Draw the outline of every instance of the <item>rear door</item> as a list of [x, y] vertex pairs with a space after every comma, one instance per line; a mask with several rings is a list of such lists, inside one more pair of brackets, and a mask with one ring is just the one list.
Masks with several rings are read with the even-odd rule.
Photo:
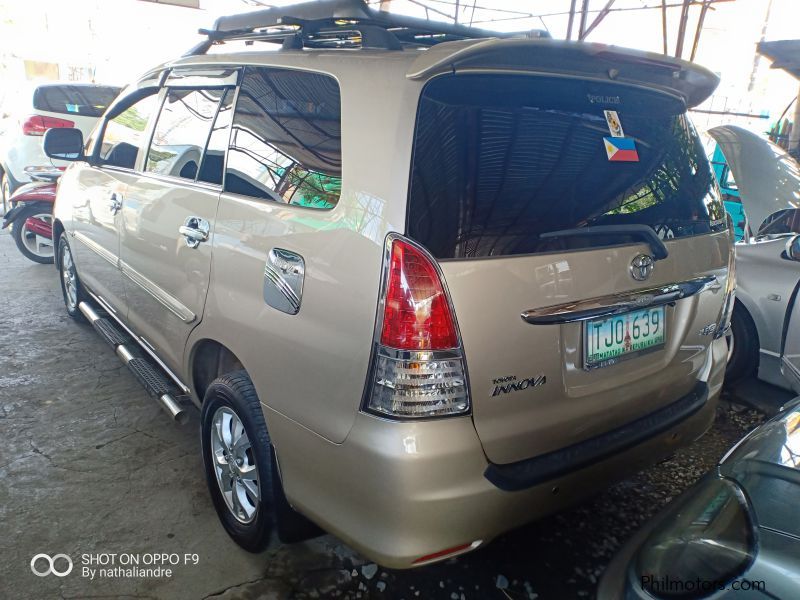
[[162, 105], [153, 129], [152, 140], [142, 165], [142, 170], [128, 188], [123, 213], [123, 228], [121, 238], [121, 265], [128, 301], [128, 321], [132, 329], [175, 371], [180, 370], [186, 338], [202, 316], [208, 285], [211, 260], [211, 240], [221, 188], [224, 152], [227, 146], [238, 71], [229, 69], [199, 70], [179, 70], [172, 72], [167, 80]]
[[[626, 86], [577, 79], [467, 73], [437, 77], [423, 89], [416, 128], [407, 231], [439, 259], [454, 305], [466, 356], [475, 425], [490, 461], [508, 463], [551, 451], [599, 434], [670, 404], [692, 391], [702, 378], [723, 301], [730, 242], [716, 183], [696, 133], [686, 117], [684, 103], [675, 97]], [[638, 292], [647, 292], [613, 320], [590, 320], [585, 316]], [[646, 302], [655, 294], [680, 288], [689, 297], [637, 311], [635, 302]]]

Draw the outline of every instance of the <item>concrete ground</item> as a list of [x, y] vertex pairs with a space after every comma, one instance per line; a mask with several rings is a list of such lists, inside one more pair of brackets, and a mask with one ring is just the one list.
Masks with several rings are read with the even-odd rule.
[[[292, 546], [274, 545], [261, 555], [248, 554], [232, 543], [218, 523], [205, 484], [200, 455], [197, 415], [184, 428], [171, 423], [90, 327], [73, 322], [64, 312], [55, 268], [31, 263], [18, 252], [6, 230], [0, 234], [0, 542], [0, 598], [227, 598], [441, 598], [556, 599], [592, 597], [597, 580], [609, 558], [642, 521], [704, 473], [742, 434], [761, 420], [759, 412], [722, 407], [714, 427], [705, 437], [670, 460], [617, 485], [589, 503], [504, 536], [478, 552], [434, 566], [405, 572], [387, 571], [370, 564], [330, 535]], [[96, 554], [135, 554], [142, 561], [156, 553], [176, 554], [180, 559], [169, 577], [84, 577], [84, 556]], [[70, 555], [75, 567], [69, 575], [37, 577], [30, 570], [31, 559], [38, 553]], [[66, 567], [64, 560], [55, 562], [58, 570]], [[40, 559], [37, 569], [48, 568]]]

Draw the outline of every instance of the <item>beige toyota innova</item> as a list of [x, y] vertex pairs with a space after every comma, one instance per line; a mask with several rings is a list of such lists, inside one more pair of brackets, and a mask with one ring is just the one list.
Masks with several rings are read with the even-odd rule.
[[571, 504], [613, 480], [658, 461], [703, 434], [712, 421], [725, 367], [725, 333], [733, 298], [731, 235], [708, 162], [686, 111], [710, 95], [718, 79], [701, 67], [662, 56], [595, 44], [557, 41], [537, 33], [504, 36], [379, 12], [356, 0], [333, 0], [222, 18], [189, 55], [154, 69], [122, 93], [85, 143], [78, 130], [51, 130], [44, 141], [48, 155], [74, 161], [60, 180], [54, 226], [64, 300], [70, 315], [89, 320], [163, 407], [180, 420], [191, 403], [201, 410], [203, 455], [210, 493], [225, 529], [241, 547], [258, 552], [275, 529], [285, 541], [327, 530], [381, 564], [402, 569], [472, 551], [511, 528]]

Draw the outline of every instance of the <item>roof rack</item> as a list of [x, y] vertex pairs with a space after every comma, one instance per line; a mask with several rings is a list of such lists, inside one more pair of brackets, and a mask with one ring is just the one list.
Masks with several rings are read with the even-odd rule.
[[533, 38], [550, 37], [546, 31], [534, 30], [525, 32], [503, 33], [459, 25], [404, 16], [371, 8], [362, 0], [317, 0], [281, 7], [261, 10], [218, 18], [212, 30], [199, 30], [208, 38], [187, 52], [187, 56], [205, 54], [212, 45], [234, 40], [274, 42], [282, 44], [284, 49], [321, 48], [343, 48], [362, 47], [401, 50], [405, 45], [428, 46], [447, 41], [484, 38]]

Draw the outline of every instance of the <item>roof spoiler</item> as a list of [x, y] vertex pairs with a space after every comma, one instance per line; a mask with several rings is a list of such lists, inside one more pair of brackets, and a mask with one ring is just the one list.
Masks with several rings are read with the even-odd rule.
[[485, 39], [487, 40], [457, 42], [430, 48], [414, 61], [407, 72], [407, 78], [417, 80], [426, 79], [440, 73], [476, 70], [565, 75], [644, 86], [682, 98], [688, 108], [697, 106], [711, 95], [719, 83], [719, 77], [707, 69], [696, 64], [658, 54], [593, 43], [555, 40], [519, 39]]
[[371, 8], [362, 0], [317, 0], [287, 6], [266, 9], [218, 18], [212, 30], [199, 30], [208, 37], [188, 52], [186, 56], [206, 53], [211, 45], [229, 40], [256, 40], [280, 43], [286, 48], [320, 47], [333, 48], [358, 46], [400, 50], [403, 43], [428, 46], [447, 41], [493, 37], [550, 37], [547, 32], [536, 30], [528, 32], [500, 33], [466, 26], [409, 17]]

